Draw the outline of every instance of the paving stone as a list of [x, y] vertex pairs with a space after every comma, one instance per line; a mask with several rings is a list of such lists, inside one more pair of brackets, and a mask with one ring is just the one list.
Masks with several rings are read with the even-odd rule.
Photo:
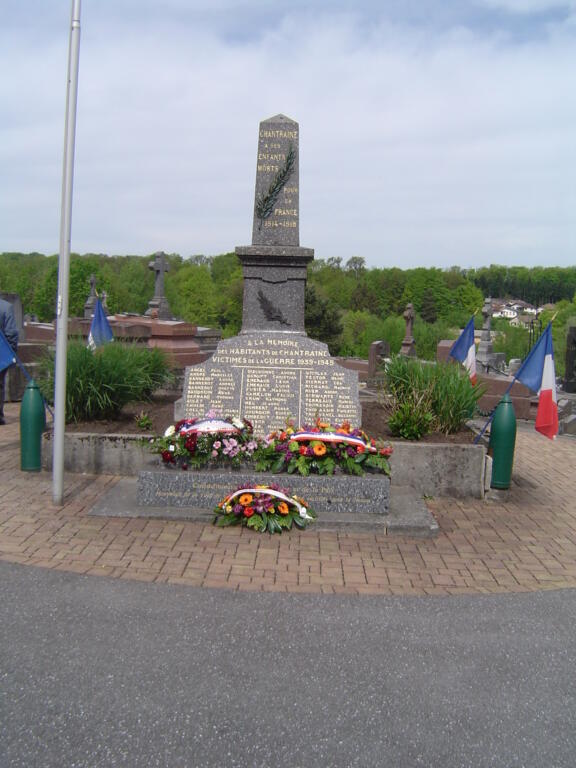
[[353, 526], [333, 530], [312, 526], [307, 530], [270, 537], [239, 528], [220, 531], [202, 521], [149, 520], [109, 516], [105, 518], [89, 517], [91, 507], [121, 480], [114, 477], [65, 477], [65, 506], [56, 508], [50, 501], [51, 477], [45, 473], [27, 473], [17, 470], [18, 405], [6, 405], [8, 425], [0, 427], [0, 486], [11, 490], [0, 497], [0, 559], [28, 565], [113, 578], [174, 583], [222, 589], [301, 592], [322, 594], [449, 595], [523, 592], [576, 587], [576, 496], [573, 469], [576, 464], [576, 440], [566, 436], [550, 442], [532, 430], [518, 429], [513, 485], [506, 502], [440, 498], [428, 501], [425, 506], [437, 519], [439, 530], [436, 539], [416, 539], [407, 535], [391, 537], [387, 532], [362, 531]]

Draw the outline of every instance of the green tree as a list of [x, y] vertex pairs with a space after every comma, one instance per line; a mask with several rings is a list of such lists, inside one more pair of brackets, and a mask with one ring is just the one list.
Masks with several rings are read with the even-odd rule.
[[417, 317], [414, 323], [414, 336], [418, 358], [425, 360], [435, 360], [437, 355], [437, 347], [440, 340], [457, 338], [458, 334], [458, 330], [452, 327], [444, 320], [440, 319], [433, 323], [424, 322], [421, 318]]
[[349, 311], [344, 312], [342, 319], [343, 326], [339, 354], [343, 356], [349, 356], [367, 358], [369, 353], [369, 349], [372, 342], [378, 340], [385, 340], [385, 332], [386, 328], [384, 320], [365, 311]]
[[365, 259], [357, 256], [353, 256], [346, 262], [345, 269], [346, 271], [354, 276], [357, 281], [366, 273], [366, 268]]
[[434, 323], [437, 319], [438, 313], [435, 296], [432, 291], [426, 291], [422, 297], [421, 304], [421, 318], [427, 323]]
[[316, 260], [310, 264], [308, 270], [308, 283], [314, 286], [319, 296], [325, 299], [330, 303], [344, 309], [353, 308], [353, 295], [358, 283], [353, 273], [343, 270], [340, 265], [341, 259], [330, 259], [326, 261]]
[[484, 302], [484, 298], [481, 291], [469, 281], [466, 281], [457, 286], [454, 292], [454, 296], [457, 307], [463, 311], [468, 316], [475, 314], [481, 310]]
[[507, 363], [514, 358], [521, 359], [525, 358], [529, 350], [529, 335], [527, 330], [523, 327], [515, 327], [507, 323], [501, 326], [501, 330], [494, 340], [494, 352], [504, 352]]
[[318, 295], [313, 285], [307, 285], [305, 293], [305, 324], [306, 332], [310, 337], [328, 344], [331, 354], [336, 354], [339, 348], [341, 332], [343, 328], [339, 310]]
[[152, 257], [128, 256], [103, 257], [100, 263], [99, 274], [101, 278], [102, 284], [98, 283], [98, 291], [106, 290], [108, 307], [112, 313], [131, 313], [144, 314], [154, 294], [154, 272], [148, 267]]
[[217, 294], [208, 265], [198, 265], [186, 263], [178, 271], [168, 272], [165, 281], [165, 292], [173, 313], [177, 317], [195, 324], [205, 326], [215, 326], [217, 319]]
[[210, 266], [212, 278], [217, 294], [217, 324], [222, 329], [223, 337], [229, 337], [238, 333], [242, 324], [243, 302], [243, 281], [241, 263], [234, 252], [211, 257]]

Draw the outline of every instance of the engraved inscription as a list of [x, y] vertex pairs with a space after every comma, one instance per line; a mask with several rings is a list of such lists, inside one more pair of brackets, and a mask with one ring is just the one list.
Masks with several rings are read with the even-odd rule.
[[330, 356], [326, 345], [314, 341], [254, 336], [237, 337], [221, 342], [210, 362], [187, 369], [186, 411], [187, 416], [203, 415], [210, 407], [219, 409], [226, 415], [241, 415], [252, 422], [258, 435], [283, 426], [288, 417], [294, 418], [299, 424], [312, 422], [317, 416], [329, 421], [340, 422], [346, 419], [357, 425], [361, 422], [355, 374], [340, 367]]
[[257, 159], [254, 220], [252, 243], [256, 244], [299, 246], [299, 170], [298, 165], [299, 143], [299, 131], [297, 122], [280, 115], [260, 123]]

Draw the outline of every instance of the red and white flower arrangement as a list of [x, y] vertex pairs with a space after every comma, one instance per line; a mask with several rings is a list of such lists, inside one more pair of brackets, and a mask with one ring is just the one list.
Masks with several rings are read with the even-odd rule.
[[390, 473], [389, 457], [392, 453], [392, 447], [387, 443], [369, 438], [361, 429], [352, 427], [348, 421], [336, 426], [318, 419], [314, 424], [295, 428], [293, 423], [289, 422], [284, 430], [271, 433], [255, 452], [256, 469], [263, 471], [298, 473], [305, 476], [314, 473], [330, 475], [339, 472], [357, 475], [361, 475], [367, 471]]
[[303, 499], [294, 495], [290, 495], [289, 491], [276, 485], [246, 485], [240, 487], [224, 498], [217, 506], [214, 511], [214, 524], [219, 527], [242, 525], [260, 532], [280, 533], [284, 530], [290, 530], [293, 526], [303, 530], [316, 519], [316, 514]]
[[259, 444], [258, 440], [254, 437], [251, 422], [237, 417], [222, 417], [217, 411], [209, 411], [204, 417], [183, 419], [168, 428], [162, 437], [151, 440], [151, 450], [160, 455], [165, 466], [178, 467], [184, 470], [201, 468], [209, 464], [225, 464], [239, 467], [246, 461], [251, 459]]

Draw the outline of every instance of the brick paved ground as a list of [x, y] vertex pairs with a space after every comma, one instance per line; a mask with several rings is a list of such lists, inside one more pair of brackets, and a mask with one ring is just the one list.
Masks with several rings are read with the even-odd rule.
[[576, 439], [566, 437], [550, 442], [530, 428], [518, 432], [513, 488], [508, 503], [499, 503], [471, 500], [435, 499], [428, 503], [440, 526], [440, 536], [431, 540], [391, 537], [382, 534], [310, 529], [271, 537], [243, 529], [217, 529], [201, 523], [137, 519], [89, 517], [87, 513], [98, 497], [118, 480], [114, 477], [67, 475], [64, 507], [52, 505], [52, 477], [46, 473], [24, 473], [19, 470], [18, 405], [7, 405], [7, 425], [0, 428], [0, 559], [52, 569], [119, 578], [241, 590], [399, 595], [438, 595], [517, 592], [576, 587]]

